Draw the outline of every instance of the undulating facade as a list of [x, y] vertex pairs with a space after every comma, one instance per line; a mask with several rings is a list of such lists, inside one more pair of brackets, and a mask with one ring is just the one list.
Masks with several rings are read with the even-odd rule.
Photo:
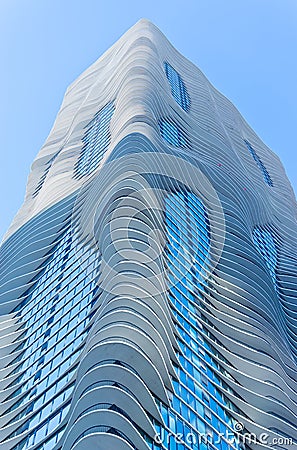
[[141, 20], [69, 87], [49, 136], [33, 163], [24, 202], [7, 233], [1, 246], [0, 313], [0, 449], [71, 450], [185, 450], [294, 449], [297, 444], [297, 261], [294, 251], [297, 246], [297, 210], [294, 194], [279, 159], [259, 138], [229, 101], [212, 86], [199, 69], [177, 52], [157, 28], [147, 20]]

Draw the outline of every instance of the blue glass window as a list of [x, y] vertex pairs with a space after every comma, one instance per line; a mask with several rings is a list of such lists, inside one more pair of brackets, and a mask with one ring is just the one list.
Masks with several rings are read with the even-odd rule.
[[[45, 437], [58, 427], [66, 415], [70, 407], [70, 401], [52, 415], [45, 421], [41, 423], [37, 420], [37, 426], [34, 431], [29, 434], [27, 438], [21, 441], [18, 445], [14, 447], [14, 450], [23, 450], [31, 448], [35, 445], [42, 441]], [[62, 429], [60, 428], [53, 437], [40, 448], [49, 450], [53, 448], [60, 438], [65, 428], [65, 425]]]
[[109, 103], [100, 110], [88, 124], [84, 135], [82, 139], [83, 145], [79, 159], [75, 167], [75, 175], [77, 178], [92, 173], [99, 165], [104, 155], [104, 154], [110, 143], [111, 136], [110, 135], [110, 122], [115, 109], [114, 103]]
[[[22, 427], [14, 431], [6, 440], [18, 435], [27, 430], [30, 435], [22, 441], [26, 448], [31, 446], [31, 442], [37, 443], [47, 435], [49, 429], [56, 426], [58, 416], [54, 411], [63, 411], [65, 415], [67, 410], [63, 406], [64, 402], [68, 401], [72, 394], [74, 383], [69, 384], [75, 375], [78, 358], [82, 350], [88, 330], [88, 324], [92, 316], [91, 308], [94, 304], [98, 290], [97, 282], [100, 266], [100, 257], [96, 251], [89, 249], [85, 249], [81, 258], [78, 258], [76, 242], [72, 237], [70, 225], [65, 225], [65, 229], [49, 253], [48, 257], [39, 269], [38, 273], [32, 281], [31, 286], [21, 299], [19, 306], [15, 309], [16, 317], [24, 329], [22, 336], [23, 342], [16, 350], [22, 351], [11, 364], [19, 363], [8, 376], [16, 373], [17, 377], [7, 387], [15, 389], [6, 400], [12, 400], [21, 394], [21, 397], [4, 414], [11, 413], [23, 404], [24, 406], [20, 413], [11, 419], [10, 424], [31, 414]], [[37, 428], [43, 422], [44, 426]], [[48, 420], [50, 414], [53, 419]]]
[[178, 73], [169, 63], [165, 62], [164, 64], [166, 76], [170, 85], [172, 94], [175, 100], [183, 110], [187, 112], [190, 107], [190, 98], [185, 85], [181, 77]]
[[258, 155], [249, 142], [245, 140], [245, 143], [252, 156], [260, 170], [261, 170], [265, 183], [269, 185], [269, 186], [273, 186], [273, 183], [271, 178], [266, 168]]
[[171, 145], [177, 147], [186, 147], [187, 143], [185, 137], [183, 133], [173, 121], [169, 119], [161, 119], [159, 122], [159, 126], [161, 135], [165, 141], [166, 141]]
[[44, 183], [49, 171], [52, 166], [53, 163], [57, 157], [59, 153], [58, 151], [47, 163], [44, 172], [41, 177], [32, 195], [34, 197], [36, 197], [43, 186]]
[[272, 279], [274, 286], [275, 290], [277, 290], [276, 265], [277, 267], [277, 251], [275, 243], [272, 232], [263, 229], [257, 226], [253, 231], [253, 241], [257, 249], [264, 259], [266, 265], [268, 269]]
[[[235, 421], [228, 411], [229, 408], [243, 415], [221, 390], [221, 386], [233, 395], [237, 395], [232, 388], [223, 381], [220, 374], [232, 378], [219, 361], [230, 364], [216, 349], [211, 342], [218, 342], [204, 325], [208, 320], [202, 313], [207, 301], [204, 294], [208, 286], [207, 276], [210, 257], [210, 229], [209, 222], [205, 208], [201, 200], [191, 192], [176, 192], [167, 196], [165, 200], [165, 217], [167, 232], [167, 243], [166, 252], [168, 271], [170, 305], [176, 321], [175, 325], [180, 337], [177, 339], [180, 349], [177, 355], [181, 367], [174, 365], [178, 380], [173, 382], [174, 392], [170, 408], [161, 405], [161, 411], [168, 429], [174, 430], [174, 423], [181, 423], [182, 427], [181, 433], [185, 439], [189, 433], [193, 436], [210, 432], [211, 436], [216, 436], [220, 432], [225, 436], [232, 435]], [[230, 443], [222, 438], [221, 444], [226, 450], [241, 449], [240, 444], [236, 442]], [[205, 448], [213, 449], [218, 447], [214, 444], [203, 447], [201, 443], [196, 447], [194, 445], [190, 448]]]

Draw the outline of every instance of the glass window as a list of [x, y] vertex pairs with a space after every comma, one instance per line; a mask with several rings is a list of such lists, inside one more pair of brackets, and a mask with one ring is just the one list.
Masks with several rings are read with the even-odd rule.
[[58, 426], [60, 422], [61, 412], [60, 412], [54, 416], [54, 417], [50, 419], [48, 427], [48, 433], [50, 433]]
[[171, 89], [171, 93], [175, 100], [184, 111], [189, 111], [190, 105], [190, 98], [185, 85], [181, 77], [178, 73], [169, 63], [165, 62], [164, 65], [166, 76], [170, 85]]
[[262, 173], [265, 183], [272, 187], [273, 185], [272, 179], [271, 178], [267, 170], [262, 161], [254, 149], [249, 142], [245, 140], [246, 141], [244, 141], [249, 151]]
[[[8, 412], [27, 402], [30, 394], [30, 406], [22, 409], [22, 418], [32, 412], [32, 417], [24, 422], [24, 427], [19, 427], [14, 433], [15, 437], [28, 428], [32, 431], [30, 439], [35, 435], [35, 430], [41, 421], [45, 421], [60, 408], [61, 404], [71, 395], [73, 388], [72, 383], [64, 393], [64, 386], [69, 380], [68, 368], [77, 358], [83, 347], [79, 346], [87, 333], [86, 329], [90, 316], [92, 293], [96, 288], [96, 284], [92, 277], [92, 273], [97, 276], [100, 265], [99, 255], [91, 250], [86, 251], [83, 257], [90, 265], [96, 263], [86, 276], [73, 251], [73, 244], [70, 230], [66, 223], [64, 233], [60, 235], [55, 246], [51, 248], [48, 259], [44, 261], [39, 271], [30, 284], [30, 288], [24, 295], [20, 304], [15, 311], [24, 325], [24, 335], [26, 339], [23, 346], [18, 350], [24, 350], [13, 363], [18, 362], [18, 366], [14, 369], [14, 373], [22, 372], [8, 387], [15, 387], [15, 391], [7, 399], [13, 399], [18, 395], [24, 393], [20, 400], [13, 404]], [[66, 329], [59, 335], [62, 325], [61, 317], [65, 317]], [[71, 291], [67, 298], [65, 287], [71, 285]], [[43, 434], [46, 429], [38, 430], [38, 436]], [[50, 328], [46, 328], [41, 324], [45, 321]], [[70, 317], [74, 317], [71, 323], [72, 330], [69, 326]], [[10, 423], [16, 422], [18, 417], [14, 417]], [[24, 440], [22, 445], [28, 445], [28, 440]], [[84, 299], [81, 294], [84, 286]], [[63, 415], [68, 411], [64, 407]], [[72, 376], [77, 368], [71, 371]], [[41, 319], [36, 320], [37, 314]], [[83, 310], [84, 316], [80, 317]], [[40, 294], [36, 295], [37, 290]]]
[[36, 197], [41, 189], [45, 181], [49, 171], [52, 166], [53, 163], [57, 157], [60, 151], [59, 150], [46, 164], [46, 166], [44, 172], [39, 180], [39, 181], [32, 195], [34, 197]]
[[159, 127], [162, 138], [171, 145], [175, 147], [186, 147], [187, 143], [184, 134], [180, 128], [170, 119], [161, 119], [159, 122]]
[[47, 423], [44, 425], [36, 431], [35, 438], [35, 443], [39, 442], [43, 439], [44, 439], [47, 433], [46, 434], [48, 424]]
[[[224, 359], [211, 344], [211, 339], [216, 339], [202, 323], [208, 321], [197, 308], [201, 298], [205, 300], [200, 310], [204, 307], [206, 300], [203, 296], [203, 292], [208, 285], [208, 280], [204, 275], [210, 256], [210, 229], [206, 211], [200, 199], [192, 193], [182, 191], [168, 195], [165, 201], [165, 217], [167, 229], [167, 244], [166, 255], [170, 255], [167, 259], [170, 304], [176, 320], [175, 325], [180, 337], [178, 341], [180, 350], [177, 354], [181, 367], [178, 371], [179, 382], [173, 384], [175, 392], [171, 406], [171, 411], [181, 415], [185, 425], [185, 429], [192, 433], [190, 425], [195, 432], [205, 434], [207, 429], [213, 435], [221, 431], [230, 430], [230, 424], [221, 422], [220, 417], [226, 419], [223, 407], [230, 408], [231, 402], [219, 394], [215, 384], [222, 384], [219, 372], [227, 373], [216, 361], [212, 356]], [[171, 251], [178, 240], [177, 252]], [[240, 449], [236, 444], [229, 449]], [[225, 389], [231, 392], [231, 388], [225, 384]], [[167, 210], [169, 219], [167, 224]], [[169, 274], [176, 274], [176, 278]], [[192, 258], [187, 258], [189, 253]], [[176, 226], [172, 227], [172, 221]]]
[[78, 178], [92, 173], [99, 165], [104, 155], [104, 154], [110, 143], [111, 136], [110, 135], [110, 122], [115, 109], [114, 103], [108, 103], [98, 112], [96, 114], [86, 127], [85, 133], [82, 139], [83, 145], [78, 161], [75, 167], [75, 177]]
[[268, 269], [274, 285], [275, 290], [277, 290], [276, 265], [277, 267], [277, 251], [273, 235], [273, 233], [267, 229], [264, 229], [260, 227], [256, 227], [253, 231], [253, 241], [258, 251], [263, 258]]

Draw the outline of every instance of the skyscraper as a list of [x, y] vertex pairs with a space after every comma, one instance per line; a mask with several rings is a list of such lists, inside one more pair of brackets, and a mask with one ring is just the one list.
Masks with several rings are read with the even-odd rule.
[[24, 203], [7, 233], [1, 248], [0, 395], [0, 449], [71, 450], [241, 449], [293, 449], [296, 444], [297, 403], [296, 286], [296, 203], [292, 189], [279, 160], [249, 127], [233, 105], [210, 84], [201, 71], [177, 52], [156, 27], [142, 19], [68, 88], [53, 128], [32, 166]]

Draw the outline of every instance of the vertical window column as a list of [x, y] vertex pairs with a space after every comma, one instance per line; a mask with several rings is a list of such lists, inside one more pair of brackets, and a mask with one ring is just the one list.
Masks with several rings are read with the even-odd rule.
[[249, 142], [245, 140], [246, 141], [244, 141], [248, 149], [257, 165], [260, 170], [261, 170], [264, 181], [266, 184], [272, 187], [273, 185], [272, 179], [271, 178], [266, 168], [254, 149]]
[[178, 73], [169, 63], [165, 62], [164, 64], [166, 76], [170, 85], [171, 89], [171, 93], [175, 100], [184, 111], [188, 112], [190, 107], [190, 98], [185, 85], [181, 77]]
[[111, 138], [110, 133], [110, 122], [115, 109], [114, 103], [107, 103], [100, 111], [96, 113], [94, 117], [88, 124], [84, 135], [82, 139], [83, 145], [78, 161], [75, 167], [75, 177], [78, 178], [90, 174], [96, 169], [97, 169], [110, 143]]

